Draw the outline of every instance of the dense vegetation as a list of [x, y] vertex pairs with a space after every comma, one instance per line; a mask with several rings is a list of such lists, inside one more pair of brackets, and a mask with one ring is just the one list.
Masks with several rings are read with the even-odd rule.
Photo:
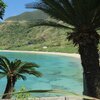
[[[15, 50], [26, 50], [49, 51], [67, 52], [77, 52], [77, 47], [73, 47], [73, 45], [72, 43], [67, 41], [66, 38], [68, 30], [55, 28], [43, 26], [41, 27], [30, 27], [32, 21], [33, 24], [36, 18], [37, 19], [51, 19], [47, 15], [40, 11], [36, 11], [32, 12], [27, 12], [17, 16], [11, 17], [5, 20], [5, 22], [1, 23], [0, 26], [0, 49]], [[28, 23], [25, 21], [29, 21]], [[48, 48], [45, 48], [46, 47]]]

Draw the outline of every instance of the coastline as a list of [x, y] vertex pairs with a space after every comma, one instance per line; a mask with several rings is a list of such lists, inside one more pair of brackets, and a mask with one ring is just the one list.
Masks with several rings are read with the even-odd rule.
[[36, 51], [25, 51], [13, 50], [0, 50], [0, 52], [14, 52], [27, 53], [40, 54], [50, 54], [55, 55], [68, 56], [78, 58], [80, 58], [80, 55], [75, 53], [67, 53], [55, 52], [48, 52]]
[[[49, 52], [35, 51], [28, 51], [14, 50], [0, 50], [0, 52], [10, 52], [23, 53], [36, 54], [47, 54], [58, 55], [65, 56], [74, 57], [80, 59], [80, 55], [76, 53], [69, 53], [55, 52]], [[85, 96], [81, 95], [76, 95], [78, 94], [71, 96], [72, 95], [66, 96], [60, 96], [56, 97], [58, 96], [52, 97], [41, 97], [39, 98], [35, 97], [37, 98], [33, 98], [31, 99], [38, 100], [83, 100], [83, 98], [96, 100], [100, 100], [98, 99], [87, 96], [83, 95]]]

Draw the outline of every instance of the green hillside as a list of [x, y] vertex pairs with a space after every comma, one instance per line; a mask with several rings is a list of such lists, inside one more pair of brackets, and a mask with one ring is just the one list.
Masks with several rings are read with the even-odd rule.
[[27, 12], [25, 12], [17, 16], [14, 16], [6, 19], [6, 21], [10, 20], [15, 21], [27, 21], [25, 20], [30, 21], [36, 19], [46, 19], [48, 17], [46, 13], [45, 15], [42, 11], [37, 10], [39, 11]]
[[[30, 24], [26, 24], [28, 23], [23, 21], [30, 21], [31, 24], [31, 20], [34, 24], [34, 19], [47, 19], [49, 16], [40, 11], [35, 11], [33, 12], [26, 12], [20, 15], [8, 18], [5, 22], [0, 24], [0, 49], [15, 50], [28, 50], [45, 51], [50, 51], [67, 52], [77, 52], [77, 47], [74, 47], [72, 43], [67, 41], [66, 39], [68, 30], [60, 29], [49, 27], [43, 27], [45, 26], [39, 27], [33, 27], [35, 28], [30, 27]], [[19, 22], [14, 22], [17, 21]]]

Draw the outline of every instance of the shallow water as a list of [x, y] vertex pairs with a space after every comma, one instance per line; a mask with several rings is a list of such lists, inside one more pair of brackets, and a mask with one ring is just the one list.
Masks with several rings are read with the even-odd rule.
[[[17, 82], [15, 87], [17, 91], [18, 90], [22, 87], [24, 86], [28, 89], [27, 90], [33, 89], [38, 90], [44, 89], [42, 90], [49, 90], [54, 89], [65, 90], [69, 92], [77, 93], [78, 94], [82, 94], [83, 89], [82, 85], [82, 68], [80, 62], [80, 60], [76, 58], [72, 57], [60, 56], [56, 55], [44, 54], [37, 54], [19, 53], [1, 52], [0, 51], [0, 55], [3, 55], [7, 57], [11, 60], [17, 59], [21, 59], [23, 61], [34, 62], [36, 63], [41, 67], [36, 70], [38, 70], [44, 75], [40, 78], [34, 77], [36, 76], [31, 76], [27, 75], [27, 81], [19, 80]], [[45, 94], [41, 93], [43, 94], [34, 94], [32, 95], [40, 97], [43, 96], [62, 96], [65, 94], [57, 93], [43, 93]], [[3, 93], [4, 89], [6, 85], [6, 78], [2, 78], [0, 81], [0, 93]]]

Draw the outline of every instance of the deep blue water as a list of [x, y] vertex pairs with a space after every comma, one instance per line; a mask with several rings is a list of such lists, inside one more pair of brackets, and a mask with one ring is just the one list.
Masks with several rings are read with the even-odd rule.
[[[17, 59], [21, 59], [23, 61], [34, 62], [36, 63], [41, 67], [36, 70], [38, 70], [44, 75], [40, 78], [34, 77], [36, 76], [31, 76], [27, 75], [27, 81], [19, 80], [17, 82], [15, 87], [17, 91], [18, 90], [22, 87], [26, 87], [28, 89], [26, 90], [35, 89], [39, 90], [41, 89], [45, 90], [46, 89], [57, 89], [64, 90], [75, 93], [80, 94], [82, 94], [83, 89], [82, 85], [82, 68], [80, 62], [80, 60], [76, 58], [72, 57], [60, 56], [56, 55], [38, 54], [18, 53], [2, 52], [0, 52], [0, 55], [3, 55], [7, 57], [11, 60]], [[0, 94], [2, 94], [6, 85], [6, 78], [2, 78], [0, 81]], [[55, 94], [46, 93], [42, 94], [34, 94], [34, 96], [55, 96], [62, 95], [62, 96], [65, 94]]]

